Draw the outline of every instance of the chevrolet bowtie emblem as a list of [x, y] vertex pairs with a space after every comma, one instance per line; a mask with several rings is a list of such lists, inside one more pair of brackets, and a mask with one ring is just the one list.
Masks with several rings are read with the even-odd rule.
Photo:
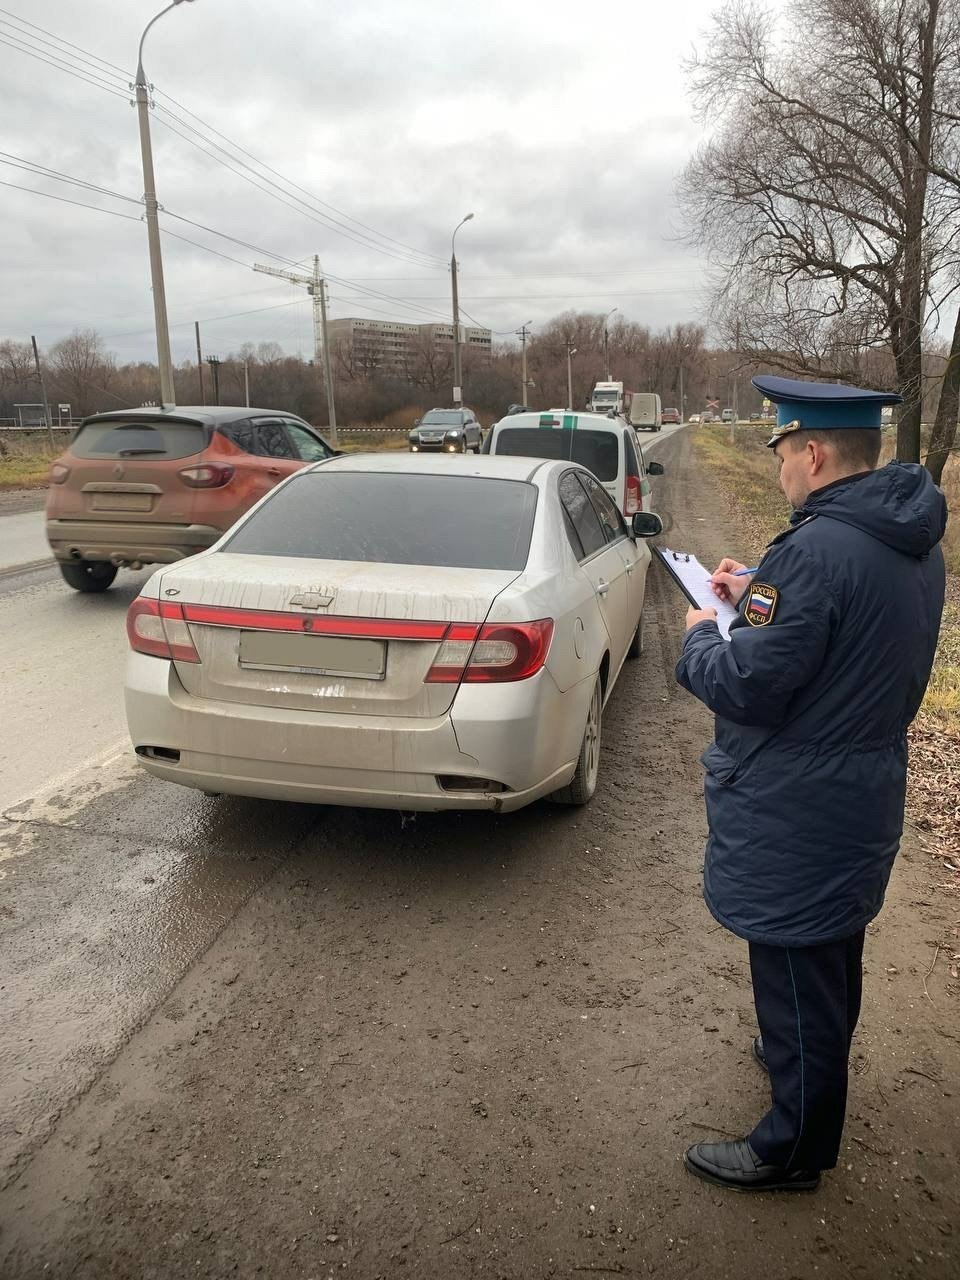
[[296, 595], [289, 600], [290, 606], [297, 606], [307, 609], [316, 609], [327, 608], [333, 601], [335, 595], [317, 591], [306, 591]]

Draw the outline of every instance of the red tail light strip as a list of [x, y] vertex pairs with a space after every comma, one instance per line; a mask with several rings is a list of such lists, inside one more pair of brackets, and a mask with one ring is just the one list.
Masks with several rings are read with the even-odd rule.
[[[391, 640], [443, 641], [451, 627], [449, 622], [441, 622], [309, 615], [214, 606], [185, 604], [181, 606], [186, 622], [205, 625], [266, 631], [288, 631], [341, 636]], [[473, 627], [474, 636], [479, 628]]]

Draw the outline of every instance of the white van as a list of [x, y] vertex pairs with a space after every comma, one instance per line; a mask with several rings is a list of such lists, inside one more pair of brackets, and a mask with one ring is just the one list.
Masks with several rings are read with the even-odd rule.
[[572, 413], [562, 408], [543, 412], [530, 412], [508, 416], [492, 426], [483, 445], [482, 453], [572, 461], [587, 467], [603, 485], [627, 520], [640, 511], [652, 511], [651, 489], [648, 477], [664, 474], [662, 463], [646, 463], [634, 429], [621, 417], [590, 413]]
[[661, 427], [661, 403], [660, 396], [655, 393], [643, 393], [635, 392], [632, 397], [629, 414], [629, 421], [636, 430], [648, 430], [659, 431]]

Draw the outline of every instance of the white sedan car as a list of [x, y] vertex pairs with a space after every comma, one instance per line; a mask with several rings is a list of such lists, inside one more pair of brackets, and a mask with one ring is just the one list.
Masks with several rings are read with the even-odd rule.
[[141, 766], [162, 779], [211, 792], [315, 803], [417, 810], [468, 809], [515, 810], [545, 795], [575, 805], [588, 802], [597, 784], [602, 710], [625, 660], [640, 653], [645, 582], [651, 553], [642, 539], [662, 530], [657, 515], [640, 513], [630, 531], [604, 489], [586, 469], [568, 462], [527, 459], [370, 455], [338, 458], [302, 470], [271, 492], [209, 550], [155, 572], [128, 612], [129, 655], [125, 692], [128, 727]]

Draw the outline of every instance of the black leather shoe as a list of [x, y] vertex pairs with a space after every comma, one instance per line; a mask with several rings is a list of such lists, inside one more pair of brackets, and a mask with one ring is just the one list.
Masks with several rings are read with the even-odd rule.
[[790, 1170], [763, 1163], [755, 1153], [746, 1139], [714, 1143], [700, 1143], [689, 1148], [684, 1155], [685, 1166], [692, 1174], [713, 1184], [740, 1192], [814, 1190], [819, 1186], [820, 1174], [816, 1171]]
[[765, 1071], [769, 1072], [769, 1067], [765, 1055], [761, 1036], [757, 1036], [753, 1040], [752, 1044], [753, 1054], [756, 1060]]

